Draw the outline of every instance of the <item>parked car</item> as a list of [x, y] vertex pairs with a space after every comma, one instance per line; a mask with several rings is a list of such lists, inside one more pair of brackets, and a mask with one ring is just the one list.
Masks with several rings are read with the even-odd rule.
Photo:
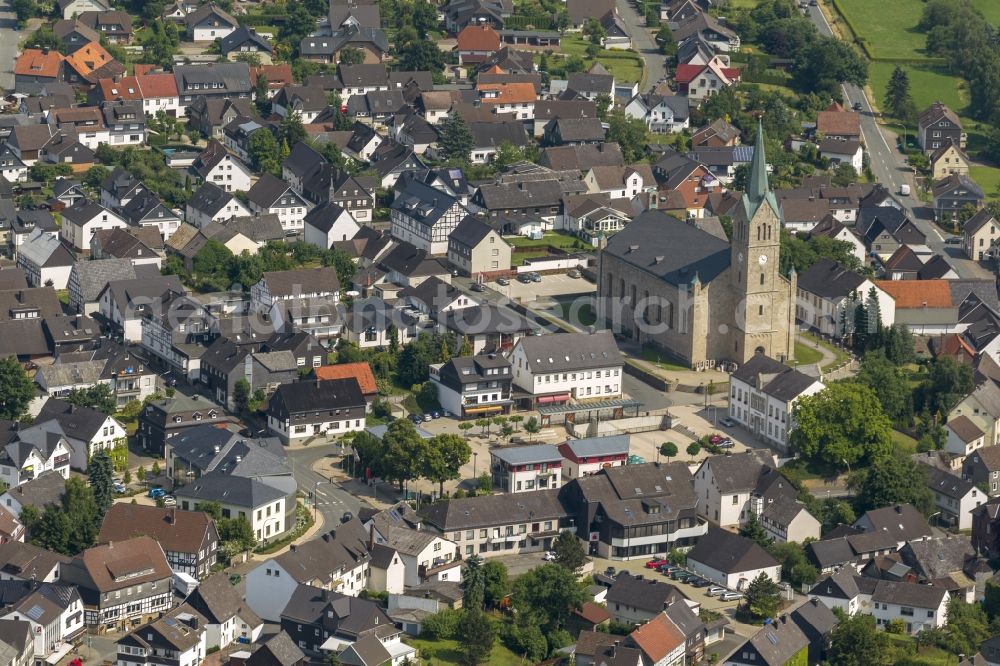
[[158, 499], [166, 496], [166, 491], [161, 487], [153, 487], [148, 492], [148, 497], [154, 499]]
[[733, 441], [729, 438], [726, 438], [719, 442], [717, 446], [721, 448], [733, 448], [735, 445]]
[[709, 443], [713, 445], [719, 445], [724, 439], [724, 437], [716, 434], [709, 437]]
[[532, 281], [532, 279], [528, 273], [521, 273], [517, 275], [517, 280], [523, 284], [530, 284]]
[[123, 494], [127, 491], [127, 487], [123, 483], [117, 482], [113, 484], [113, 491], [119, 494]]
[[543, 556], [543, 560], [547, 562], [555, 561], [558, 557], [554, 551], [546, 551]]
[[645, 568], [650, 569], [655, 569], [665, 564], [669, 564], [669, 562], [662, 558], [655, 558], [650, 560], [645, 563]]
[[427, 413], [423, 414], [422, 419], [425, 422], [430, 422], [433, 418], [433, 417], [431, 413]]
[[508, 278], [504, 277], [500, 277], [496, 279], [496, 284], [502, 286], [507, 286], [510, 284], [510, 280]]
[[471, 290], [475, 292], [485, 292], [485, 285], [479, 282], [476, 282], [471, 284]]
[[706, 595], [710, 597], [723, 594], [728, 590], [724, 587], [712, 586], [706, 591]]
[[409, 420], [415, 424], [419, 424], [423, 422], [423, 418], [422, 415], [413, 413], [408, 416]]
[[616, 569], [612, 566], [608, 566], [604, 571], [604, 575], [605, 575], [609, 577], [614, 577], [616, 573]]
[[543, 281], [539, 273], [535, 272], [530, 272], [528, 275], [530, 279], [531, 282], [535, 282], [535, 283]]
[[721, 594], [719, 598], [723, 601], [735, 601], [743, 598], [742, 594], [738, 592], [728, 592], [728, 591]]
[[567, 276], [573, 279], [578, 279], [582, 277], [581, 272], [577, 269], [572, 269], [567, 272]]
[[963, 238], [959, 236], [949, 236], [945, 241], [946, 244], [953, 245], [957, 245], [963, 243]]
[[177, 503], [175, 498], [171, 495], [164, 495], [162, 498], [164, 506], [171, 507], [176, 506]]
[[724, 417], [719, 421], [722, 426], [727, 427], [733, 427], [737, 424], [733, 420], [728, 417]]
[[707, 587], [710, 585], [710, 581], [700, 578], [688, 582], [693, 586], [697, 588]]
[[431, 414], [431, 415], [433, 419], [437, 419], [441, 418], [442, 414], [443, 413], [439, 410], [434, 410]]
[[861, 102], [855, 102], [852, 107], [855, 112], [859, 112], [862, 111], [863, 107]]

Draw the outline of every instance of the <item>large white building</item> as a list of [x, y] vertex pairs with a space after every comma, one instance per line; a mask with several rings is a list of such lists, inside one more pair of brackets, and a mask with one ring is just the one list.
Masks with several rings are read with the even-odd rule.
[[565, 333], [523, 337], [516, 343], [508, 357], [513, 367], [514, 384], [532, 396], [532, 402], [538, 404], [598, 399], [605, 400], [621, 398], [623, 361], [611, 331], [601, 330], [593, 333]]
[[550, 444], [503, 447], [495, 447], [490, 450], [491, 470], [494, 485], [506, 493], [517, 493], [560, 488], [562, 481], [561, 466], [563, 457], [558, 448]]
[[793, 409], [798, 399], [820, 392], [825, 388], [822, 382], [766, 356], [759, 354], [741, 366], [730, 378], [729, 417], [747, 428], [757, 439], [762, 440], [787, 452], [789, 433], [794, 428]]

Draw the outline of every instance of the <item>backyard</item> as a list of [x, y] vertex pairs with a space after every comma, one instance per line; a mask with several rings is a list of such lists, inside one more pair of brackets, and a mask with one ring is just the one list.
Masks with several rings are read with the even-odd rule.
[[[449, 666], [463, 663], [461, 650], [458, 642], [454, 640], [424, 640], [414, 638], [404, 641], [418, 650], [420, 663], [432, 666]], [[520, 658], [504, 646], [498, 644], [493, 647], [489, 660], [485, 662], [488, 666], [513, 666], [528, 663]]]
[[623, 82], [635, 83], [641, 81], [643, 69], [643, 61], [636, 53], [628, 51], [606, 50], [602, 49], [596, 58], [591, 58], [586, 55], [586, 49], [589, 43], [581, 34], [565, 34], [561, 40], [561, 44], [557, 52], [567, 57], [575, 55], [584, 59], [588, 70], [595, 60], [603, 65], [609, 72], [615, 76], [616, 82]]

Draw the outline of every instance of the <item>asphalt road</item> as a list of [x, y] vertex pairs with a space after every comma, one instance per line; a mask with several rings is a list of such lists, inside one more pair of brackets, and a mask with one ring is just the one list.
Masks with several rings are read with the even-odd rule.
[[[898, 195], [902, 184], [909, 184], [912, 192], [916, 192], [916, 182], [913, 171], [904, 162], [904, 155], [896, 148], [894, 136], [887, 134], [876, 120], [872, 106], [863, 89], [846, 82], [843, 86], [844, 96], [848, 106], [861, 105], [861, 127], [863, 139], [870, 158], [870, 165], [877, 182], [883, 184], [905, 207], [911, 220], [926, 237], [928, 246], [933, 252], [944, 255], [961, 278], [993, 278], [991, 272], [965, 257], [957, 246], [944, 244], [946, 236], [934, 222], [932, 209], [912, 195], [906, 197]], [[817, 6], [809, 6], [808, 15], [822, 35], [833, 36], [833, 32], [821, 8]]]
[[341, 487], [339, 483], [330, 481], [327, 476], [316, 472], [313, 468], [318, 461], [328, 456], [333, 457], [339, 455], [339, 448], [333, 445], [316, 442], [309, 446], [288, 451], [287, 460], [300, 489], [311, 501], [314, 491], [317, 499], [316, 510], [323, 518], [324, 532], [339, 524], [344, 513], [349, 511], [356, 516], [364, 501]]
[[13, 67], [18, 55], [18, 44], [21, 34], [16, 28], [16, 18], [11, 6], [11, 0], [0, 0], [0, 87], [7, 91], [13, 90], [14, 82]]
[[645, 27], [645, 18], [639, 14], [629, 0], [616, 0], [619, 11], [631, 39], [633, 48], [639, 52], [645, 62], [644, 73], [644, 78], [640, 86], [640, 92], [645, 92], [653, 88], [660, 79], [667, 76], [666, 59], [660, 52], [652, 33]]

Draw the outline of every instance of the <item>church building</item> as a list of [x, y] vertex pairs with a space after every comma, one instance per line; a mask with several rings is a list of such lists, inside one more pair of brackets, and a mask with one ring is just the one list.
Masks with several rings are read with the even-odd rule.
[[782, 224], [780, 209], [769, 187], [762, 128], [758, 130], [747, 190], [734, 212], [731, 242], [698, 227], [696, 220], [681, 220], [657, 210], [646, 210], [612, 238], [599, 256], [597, 307], [599, 316], [611, 328], [641, 343], [663, 349], [664, 356], [699, 370], [733, 360], [741, 365], [759, 352], [783, 362], [794, 353], [796, 276], [794, 270], [786, 277], [779, 272], [780, 235]]

